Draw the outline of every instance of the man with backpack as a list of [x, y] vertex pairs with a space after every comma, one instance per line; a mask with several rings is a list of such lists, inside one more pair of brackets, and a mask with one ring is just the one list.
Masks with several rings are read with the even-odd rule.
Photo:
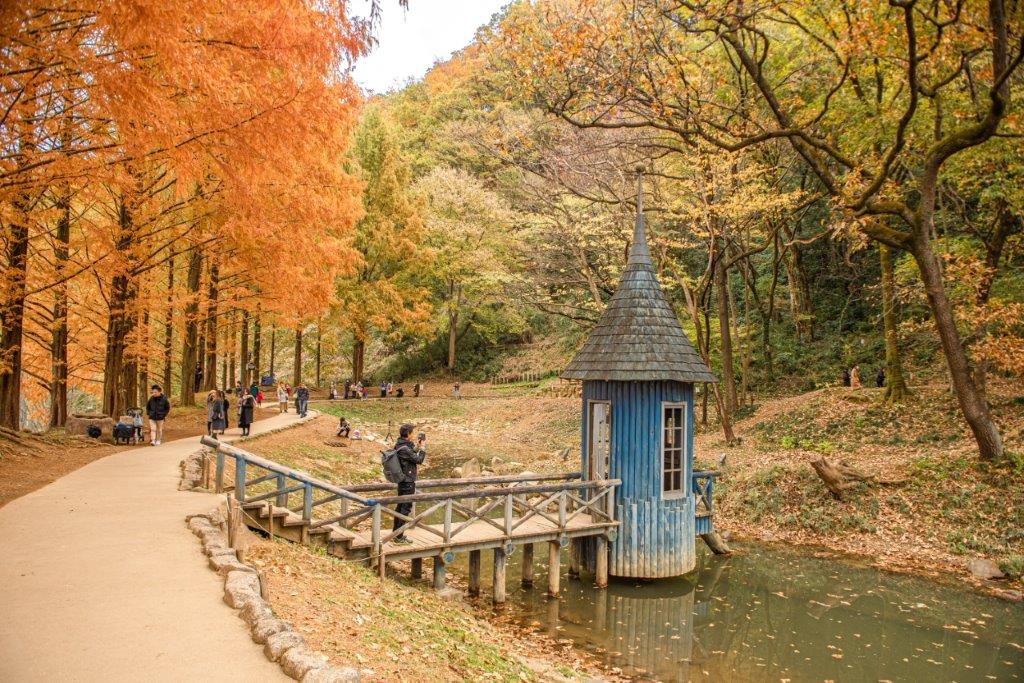
[[[410, 437], [414, 428], [412, 424], [402, 424], [399, 431], [400, 436], [392, 450], [385, 451], [383, 455], [385, 474], [389, 481], [397, 483], [398, 495], [402, 496], [415, 494], [416, 490], [415, 485], [418, 465], [423, 463], [425, 458], [425, 435], [420, 434], [416, 442], [411, 441]], [[395, 512], [400, 515], [409, 516], [412, 511], [413, 505], [410, 501], [397, 504]], [[392, 540], [399, 544], [408, 544], [412, 543], [402, 533]], [[393, 530], [397, 531], [407, 521], [395, 516]], [[397, 459], [398, 468], [393, 467]]]

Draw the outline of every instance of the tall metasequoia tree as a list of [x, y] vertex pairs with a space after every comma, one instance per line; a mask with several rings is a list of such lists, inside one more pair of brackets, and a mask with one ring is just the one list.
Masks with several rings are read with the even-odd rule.
[[249, 365], [250, 361], [249, 338], [249, 325], [250, 317], [247, 309], [242, 309], [241, 314], [241, 322], [240, 331], [241, 335], [239, 359], [239, 373], [241, 376], [241, 382], [243, 387], [248, 388], [250, 383], [250, 372]]
[[71, 203], [70, 192], [66, 190], [57, 199], [56, 206], [58, 217], [54, 233], [54, 257], [58, 282], [54, 289], [53, 320], [52, 327], [51, 346], [50, 427], [64, 427], [68, 414], [68, 284], [65, 278], [68, 265], [71, 228]]
[[209, 277], [206, 300], [207, 314], [205, 322], [206, 333], [205, 331], [206, 343], [204, 366], [204, 384], [202, 389], [207, 392], [217, 387], [218, 322], [219, 314], [218, 309], [219, 283], [219, 268], [215, 258], [211, 256], [209, 270]]
[[257, 311], [253, 319], [253, 349], [252, 354], [254, 366], [252, 381], [260, 383], [263, 371], [262, 360], [262, 340], [261, 317], [261, 310], [257, 306]]
[[300, 326], [295, 329], [295, 337], [293, 363], [293, 386], [297, 386], [302, 382], [303, 342], [303, 328]]
[[135, 220], [133, 199], [123, 193], [117, 200], [117, 221], [113, 243], [123, 263], [112, 277], [108, 299], [108, 311], [103, 378], [103, 412], [115, 418], [122, 414], [134, 396], [129, 397], [125, 393], [129, 386], [134, 387], [135, 381], [134, 363], [127, 348], [130, 336], [137, 323], [137, 313], [138, 283], [127, 257], [137, 247], [138, 229]]
[[173, 253], [167, 261], [168, 268], [167, 281], [167, 300], [165, 306], [163, 348], [162, 386], [166, 392], [170, 392], [172, 384], [173, 344], [174, 334], [174, 319], [175, 297], [174, 287], [175, 277], [175, 266], [176, 260]]
[[[188, 297], [183, 316], [184, 327], [181, 360], [181, 375], [179, 399], [182, 406], [195, 406], [194, 379], [194, 372], [198, 359], [199, 296], [202, 270], [203, 254], [200, 246], [196, 245], [189, 250], [188, 270], [186, 284]], [[166, 387], [164, 392], [170, 392], [170, 388]]]

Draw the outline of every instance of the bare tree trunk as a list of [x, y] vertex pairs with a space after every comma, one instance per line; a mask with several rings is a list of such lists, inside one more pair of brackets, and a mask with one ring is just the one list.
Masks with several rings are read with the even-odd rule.
[[724, 392], [724, 407], [730, 418], [734, 414], [737, 403], [737, 395], [734, 374], [728, 287], [728, 275], [724, 260], [724, 252], [717, 257], [715, 265], [715, 284], [719, 324]]
[[932, 250], [929, 238], [930, 230], [920, 230], [915, 233], [913, 254], [918, 265], [947, 362], [952, 383], [961, 409], [977, 441], [981, 460], [1000, 461], [1005, 454], [1002, 438], [988, 411], [988, 407], [973, 381], [966, 355], [950, 304], [946, 294], [938, 262]]
[[321, 385], [321, 365], [322, 359], [321, 355], [322, 351], [322, 329], [320, 324], [318, 322], [316, 329], [315, 360], [315, 384], [318, 389]]
[[883, 321], [886, 364], [886, 382], [885, 401], [892, 403], [902, 403], [910, 394], [905, 381], [898, 343], [897, 317], [895, 310], [895, 283], [893, 262], [891, 248], [885, 244], [879, 243]]
[[249, 347], [249, 313], [244, 308], [241, 312], [241, 333], [240, 350], [239, 369], [243, 388], [248, 389], [250, 384], [249, 375], [250, 352]]
[[363, 340], [356, 338], [353, 343], [352, 358], [352, 383], [361, 382], [363, 377], [365, 344]]
[[[50, 427], [64, 427], [67, 418], [68, 378], [68, 286], [66, 281], [57, 285], [54, 290], [53, 325], [51, 339]], [[54, 246], [55, 276], [59, 279], [64, 279], [69, 257], [70, 225], [70, 193], [66, 192], [58, 200], [57, 207], [59, 214], [54, 236]]]
[[137, 375], [136, 398], [136, 407], [141, 407], [146, 403], [149, 377], [149, 354], [148, 350], [149, 338], [149, 309], [143, 310], [143, 318], [140, 330], [140, 347], [143, 351], [138, 357], [136, 364]]
[[236, 367], [237, 345], [237, 334], [236, 311], [232, 311], [229, 317], [229, 324], [226, 343], [228, 375], [225, 390], [233, 389], [237, 380]]
[[218, 326], [219, 269], [218, 265], [212, 257], [209, 268], [209, 278], [207, 290], [207, 298], [205, 326], [206, 330], [205, 335], [207, 341], [205, 351], [206, 355], [204, 359], [204, 385], [202, 389], [207, 392], [216, 388], [217, 382]]
[[168, 259], [167, 294], [164, 321], [163, 356], [163, 372], [162, 379], [164, 391], [169, 395], [171, 391], [172, 375], [173, 340], [174, 285], [175, 265], [175, 259], [173, 255]]
[[253, 381], [259, 382], [262, 374], [262, 356], [261, 358], [262, 344], [261, 311], [257, 307], [257, 312], [254, 317], [253, 322], [253, 361], [254, 365], [253, 376]]
[[275, 371], [276, 343], [276, 326], [272, 326], [271, 331], [269, 369], [270, 374], [273, 375]]
[[455, 298], [460, 295], [457, 292], [457, 288], [453, 281], [449, 281], [448, 321], [449, 325], [448, 338], [448, 349], [447, 368], [450, 373], [454, 372], [456, 360], [457, 329], [459, 314], [458, 302]]
[[[103, 413], [116, 419], [123, 412], [129, 397], [125, 395], [126, 383], [126, 348], [131, 330], [134, 326], [135, 301], [137, 297], [137, 286], [132, 276], [127, 272], [117, 274], [112, 277], [105, 348], [103, 383]], [[118, 225], [115, 245], [120, 252], [128, 250], [135, 240], [135, 229], [133, 217], [127, 203], [127, 199], [122, 197], [118, 209]], [[129, 372], [128, 376], [134, 376], [134, 372]]]
[[300, 384], [302, 380], [302, 373], [303, 351], [302, 347], [303, 339], [303, 331], [301, 327], [296, 327], [295, 336], [293, 368], [293, 385], [296, 386]]
[[[194, 245], [190, 251], [186, 284], [188, 297], [184, 315], [184, 333], [181, 362], [180, 402], [182, 406], [195, 406], [194, 379], [194, 371], [198, 358], [198, 336], [199, 294], [201, 278], [203, 256], [200, 247]], [[170, 387], [164, 390], [170, 393]]]

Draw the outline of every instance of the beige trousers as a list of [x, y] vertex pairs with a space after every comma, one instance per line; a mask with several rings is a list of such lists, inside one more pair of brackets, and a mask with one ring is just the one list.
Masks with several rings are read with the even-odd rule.
[[158, 441], [162, 441], [163, 437], [164, 420], [149, 420], [150, 434], [151, 442]]

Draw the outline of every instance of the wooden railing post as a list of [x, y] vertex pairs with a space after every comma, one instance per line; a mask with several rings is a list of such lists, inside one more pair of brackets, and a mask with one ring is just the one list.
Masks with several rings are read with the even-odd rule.
[[373, 505], [371, 533], [371, 545], [372, 553], [371, 562], [379, 562], [381, 557], [381, 508], [380, 504]]
[[285, 478], [283, 474], [277, 474], [276, 479], [276, 487], [278, 492], [279, 492], [276, 498], [276, 505], [280, 507], [287, 507], [287, 493], [280, 493], [285, 487]]
[[443, 523], [443, 540], [446, 545], [451, 542], [452, 508], [453, 500], [452, 499], [448, 499], [445, 503]]
[[511, 538], [512, 533], [513, 513], [513, 495], [509, 494], [505, 496], [504, 515], [504, 523], [505, 533], [507, 537]]
[[559, 494], [558, 510], [559, 530], [564, 531], [566, 524], [567, 502], [567, 490], [563, 489]]
[[223, 492], [223, 483], [225, 459], [225, 455], [218, 449], [216, 453], [216, 463], [215, 486], [215, 492], [219, 494]]
[[245, 503], [246, 461], [244, 457], [235, 457], [235, 498], [241, 503]]
[[312, 520], [313, 497], [313, 486], [307, 482], [303, 486], [303, 519], [307, 521], [307, 522]]

